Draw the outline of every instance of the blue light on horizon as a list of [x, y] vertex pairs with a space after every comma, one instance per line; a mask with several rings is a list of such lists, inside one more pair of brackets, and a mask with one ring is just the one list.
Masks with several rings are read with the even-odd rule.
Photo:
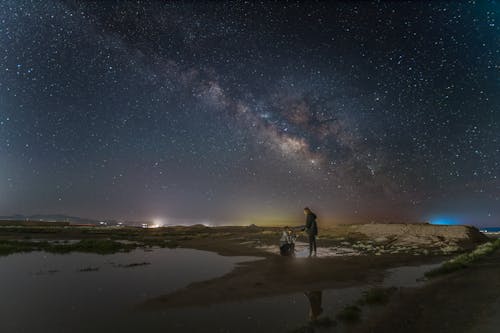
[[437, 218], [431, 218], [430, 220], [430, 224], [437, 225], [460, 225], [461, 223], [457, 219], [450, 217], [439, 217]]

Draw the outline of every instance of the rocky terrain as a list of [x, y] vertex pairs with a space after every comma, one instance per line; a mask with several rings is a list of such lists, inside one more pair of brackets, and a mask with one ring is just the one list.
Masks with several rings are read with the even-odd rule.
[[[400, 254], [427, 255], [446, 255], [471, 249], [489, 239], [476, 228], [469, 226], [440, 226], [421, 223], [423, 224], [372, 224], [350, 225], [341, 225], [321, 230], [318, 239], [319, 250], [318, 254], [325, 256], [354, 255], [371, 254], [375, 255]], [[277, 253], [276, 247], [271, 245], [263, 245], [259, 247], [269, 252]], [[303, 250], [306, 238], [299, 235], [298, 250]]]

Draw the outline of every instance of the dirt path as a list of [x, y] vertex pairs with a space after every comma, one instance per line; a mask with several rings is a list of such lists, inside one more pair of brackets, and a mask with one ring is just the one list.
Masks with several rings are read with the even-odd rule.
[[499, 251], [464, 270], [449, 276], [442, 277], [425, 287], [414, 290], [404, 290], [397, 294], [392, 302], [387, 306], [382, 315], [378, 315], [353, 328], [354, 332], [402, 332], [406, 333], [419, 332], [451, 332], [455, 333], [498, 332], [500, 323], [500, 251]]

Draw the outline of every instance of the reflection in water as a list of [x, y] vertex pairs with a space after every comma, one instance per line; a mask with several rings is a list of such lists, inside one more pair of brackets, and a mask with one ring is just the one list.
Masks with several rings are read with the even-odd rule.
[[[103, 255], [87, 253], [72, 253], [64, 255], [41, 252], [34, 252], [0, 257], [0, 333], [36, 332], [67, 332], [78, 333], [123, 332], [132, 333], [156, 331], [166, 321], [162, 312], [146, 319], [134, 310], [135, 305], [155, 297], [185, 287], [191, 283], [215, 278], [231, 271], [235, 264], [256, 259], [252, 257], [224, 257], [212, 252], [184, 249], [170, 249], [156, 248], [151, 251], [137, 250], [126, 253]], [[170, 325], [192, 321], [192, 317], [188, 313], [184, 318], [177, 314], [166, 320]], [[197, 327], [185, 330], [181, 327], [168, 332], [200, 332], [205, 328]], [[92, 318], [92, 320], [81, 320], [81, 318]]]
[[[308, 320], [314, 321], [333, 316], [347, 304], [351, 304], [361, 297], [362, 291], [371, 287], [366, 285], [338, 289], [316, 290], [235, 302], [185, 308], [170, 308], [141, 312], [134, 310], [134, 305], [185, 287], [190, 283], [211, 279], [230, 272], [236, 263], [257, 259], [246, 257], [223, 257], [214, 253], [187, 249], [154, 249], [151, 253], [140, 250], [103, 256], [95, 254], [73, 253], [66, 255], [59, 255], [37, 252], [0, 257], [0, 333], [37, 332], [61, 332], [84, 333], [118, 332], [125, 333], [152, 332], [192, 333], [225, 332], [251, 333], [256, 332], [288, 332], [304, 324], [304, 309], [309, 308]], [[426, 265], [418, 267], [402, 267], [389, 270], [389, 275], [380, 286], [409, 286], [427, 270], [432, 268]], [[93, 318], [83, 322], [80, 318]]]
[[309, 301], [310, 305], [309, 314], [309, 318], [311, 321], [315, 321], [320, 316], [323, 311], [323, 308], [321, 307], [322, 303], [322, 291], [307, 291], [303, 294], [305, 294]]

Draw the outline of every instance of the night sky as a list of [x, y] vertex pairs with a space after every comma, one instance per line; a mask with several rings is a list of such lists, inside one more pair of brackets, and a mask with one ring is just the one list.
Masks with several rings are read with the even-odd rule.
[[382, 221], [450, 221], [484, 226], [500, 224], [500, 87], [499, 83], [500, 37], [499, 5], [496, 1], [318, 3], [196, 2], [1, 0], [0, 11], [0, 214], [60, 213], [94, 218], [139, 219], [162, 218], [168, 223], [274, 223], [286, 220], [299, 223], [303, 220], [302, 208], [307, 205], [319, 214], [319, 224]]

